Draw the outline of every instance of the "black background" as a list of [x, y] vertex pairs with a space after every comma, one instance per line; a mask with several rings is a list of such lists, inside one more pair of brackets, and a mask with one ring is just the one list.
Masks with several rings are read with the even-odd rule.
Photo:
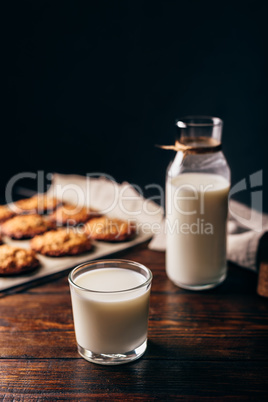
[[[259, 170], [263, 170], [265, 211], [268, 197], [265, 192], [267, 179], [267, 70], [267, 2], [253, 1], [236, 2], [172, 1], [56, 1], [9, 1], [3, 15], [5, 24], [2, 52], [2, 62], [6, 69], [2, 77], [4, 81], [1, 160], [1, 194], [11, 176], [22, 171], [37, 171], [85, 174], [89, 172], [101, 172], [110, 174], [119, 182], [126, 180], [142, 187], [150, 183], [164, 184], [166, 167], [174, 154], [155, 148], [155, 144], [170, 144], [174, 142], [176, 118], [189, 114], [201, 114], [218, 116], [224, 120], [223, 145], [232, 173], [233, 184]], [[236, 196], [249, 204], [249, 190]]]

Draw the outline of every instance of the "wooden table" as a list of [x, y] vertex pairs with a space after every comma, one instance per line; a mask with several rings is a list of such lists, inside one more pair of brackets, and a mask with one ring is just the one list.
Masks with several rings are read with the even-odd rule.
[[119, 366], [100, 366], [88, 362], [77, 355], [67, 274], [48, 283], [33, 287], [20, 293], [0, 297], [0, 348], [1, 352], [0, 369], [0, 401], [46, 401], [69, 400], [73, 401], [104, 400], [195, 400], [203, 399], [220, 400], [253, 399], [258, 401], [268, 396], [268, 299], [262, 298], [256, 294], [257, 276], [253, 273], [235, 266], [230, 266], [228, 279], [221, 286], [213, 290], [201, 292], [190, 292], [175, 287], [167, 278], [165, 274], [164, 253], [149, 251], [146, 244], [121, 253], [117, 257], [135, 260], [147, 265], [152, 271], [154, 276], [151, 296], [148, 349], [142, 358], [132, 363]]

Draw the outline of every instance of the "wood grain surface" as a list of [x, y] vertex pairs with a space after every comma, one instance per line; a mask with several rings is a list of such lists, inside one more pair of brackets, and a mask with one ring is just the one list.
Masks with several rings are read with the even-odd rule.
[[173, 285], [165, 275], [165, 253], [150, 251], [145, 244], [121, 253], [117, 257], [138, 261], [148, 266], [154, 274], [150, 306], [149, 338], [147, 351], [141, 359], [129, 364], [111, 367], [95, 365], [84, 360], [77, 354], [73, 323], [70, 296], [66, 272], [47, 283], [23, 290], [15, 294], [0, 294], [0, 401], [49, 401], [68, 400], [72, 401], [133, 400], [229, 400], [265, 400], [268, 396], [267, 376], [268, 372], [268, 299], [256, 295], [257, 275], [251, 272], [230, 264], [228, 277], [224, 283], [214, 290], [199, 292], [185, 291]]

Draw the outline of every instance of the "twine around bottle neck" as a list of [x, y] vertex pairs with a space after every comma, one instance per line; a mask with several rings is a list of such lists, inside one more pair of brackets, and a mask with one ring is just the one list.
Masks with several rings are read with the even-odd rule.
[[186, 157], [186, 154], [198, 154], [213, 153], [221, 151], [222, 147], [221, 142], [213, 138], [205, 137], [186, 137], [176, 140], [174, 145], [157, 145], [159, 148], [167, 150], [173, 150], [177, 152], [182, 151]]

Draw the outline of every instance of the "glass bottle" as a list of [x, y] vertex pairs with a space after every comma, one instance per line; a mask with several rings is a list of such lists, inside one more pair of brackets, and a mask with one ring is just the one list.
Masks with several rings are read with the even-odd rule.
[[174, 148], [177, 152], [174, 161], [168, 166], [166, 181], [166, 271], [169, 278], [177, 285], [183, 288], [194, 290], [201, 290], [215, 287], [225, 279], [227, 273], [226, 254], [226, 233], [228, 206], [228, 195], [230, 187], [230, 170], [221, 148], [221, 140], [223, 121], [218, 117], [190, 116], [179, 120], [176, 124], [179, 136]]

